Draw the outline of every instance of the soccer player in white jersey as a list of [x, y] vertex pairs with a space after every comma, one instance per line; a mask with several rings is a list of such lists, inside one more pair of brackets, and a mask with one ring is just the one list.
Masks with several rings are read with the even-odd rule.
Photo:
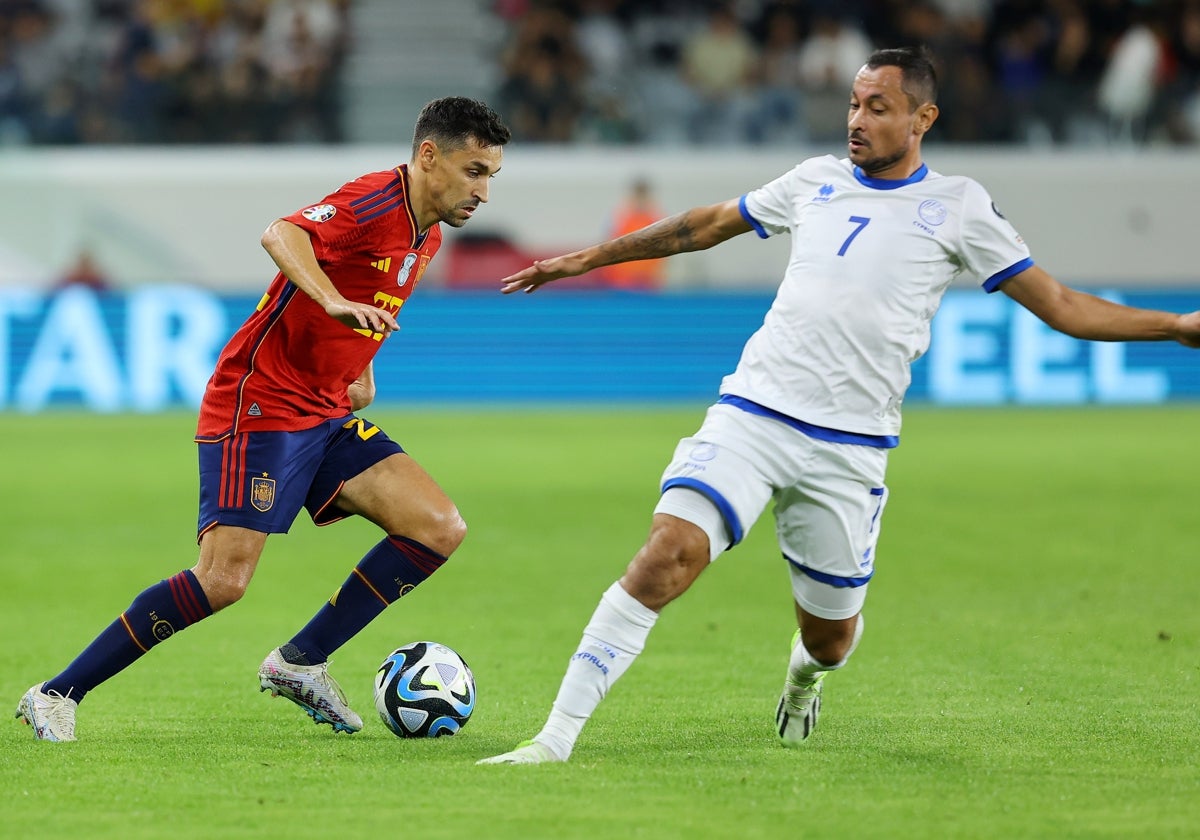
[[604, 593], [567, 668], [549, 718], [535, 738], [479, 763], [528, 764], [568, 760], [583, 726], [610, 687], [641, 651], [661, 609], [684, 592], [716, 556], [737, 543], [773, 499], [780, 546], [790, 568], [798, 625], [776, 714], [776, 727], [784, 746], [800, 745], [817, 724], [823, 679], [846, 663], [863, 634], [862, 612], [887, 495], [884, 477], [888, 450], [898, 444], [901, 403], [910, 381], [910, 364], [928, 348], [930, 322], [948, 285], [960, 275], [975, 277], [987, 292], [1001, 291], [1058, 331], [1084, 340], [1174, 340], [1190, 347], [1200, 346], [1200, 311], [1183, 315], [1125, 307], [1066, 287], [1035, 264], [1019, 234], [995, 208], [986, 190], [970, 178], [938, 175], [922, 163], [921, 140], [938, 116], [935, 73], [928, 54], [915, 48], [875, 51], [853, 81], [848, 118], [848, 158], [817, 157], [738, 199], [692, 209], [617, 239], [535, 264], [501, 282], [503, 292], [532, 291], [549, 282], [615, 263], [705, 249], [751, 230], [761, 237], [791, 232], [791, 256], [775, 300], [696, 434], [681, 440], [666, 470], [648, 538], [621, 578]]

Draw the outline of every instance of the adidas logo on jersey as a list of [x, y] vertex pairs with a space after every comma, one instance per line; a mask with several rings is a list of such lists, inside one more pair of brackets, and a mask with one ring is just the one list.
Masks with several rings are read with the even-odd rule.
[[262, 416], [262, 410], [256, 402], [251, 404], [246, 413], [250, 416], [258, 417]]
[[380, 260], [371, 262], [370, 265], [375, 268], [385, 273], [390, 271], [391, 257], [387, 257]]

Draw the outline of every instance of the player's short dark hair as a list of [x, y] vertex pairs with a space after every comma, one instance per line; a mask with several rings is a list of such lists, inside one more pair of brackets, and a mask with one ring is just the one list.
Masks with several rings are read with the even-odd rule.
[[511, 140], [511, 133], [494, 110], [483, 102], [465, 97], [446, 97], [431, 101], [423, 107], [416, 121], [413, 140], [414, 155], [424, 139], [432, 140], [444, 150], [464, 149], [472, 138], [484, 147], [503, 146]]
[[877, 50], [868, 57], [866, 66], [871, 69], [887, 66], [894, 66], [902, 69], [903, 89], [909, 98], [911, 109], [915, 109], [925, 103], [936, 103], [938, 91], [937, 77], [932, 55], [925, 47], [904, 47]]

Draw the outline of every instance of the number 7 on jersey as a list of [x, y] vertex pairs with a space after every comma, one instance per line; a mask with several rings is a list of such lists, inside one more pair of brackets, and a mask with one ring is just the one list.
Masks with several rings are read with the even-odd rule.
[[857, 225], [844, 242], [836, 255], [843, 256], [852, 242], [867, 225], [870, 221], [869, 217], [850, 216], [849, 221]]

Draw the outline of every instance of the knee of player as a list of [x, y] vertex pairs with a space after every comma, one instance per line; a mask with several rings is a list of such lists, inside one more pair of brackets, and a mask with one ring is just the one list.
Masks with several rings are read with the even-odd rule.
[[249, 577], [231, 573], [204, 574], [196, 572], [197, 577], [213, 612], [217, 612], [237, 602], [244, 596], [249, 584]]
[[448, 557], [459, 547], [465, 538], [467, 531], [467, 525], [456, 507], [452, 506], [446, 509], [432, 512], [427, 522], [425, 538], [420, 540], [430, 548], [440, 554]]
[[689, 522], [665, 518], [660, 521], [657, 517], [646, 545], [646, 551], [656, 556], [658, 564], [681, 570], [690, 569], [698, 565], [707, 565], [710, 559], [708, 536], [703, 530]]
[[687, 527], [660, 524], [657, 520], [649, 538], [630, 564], [623, 579], [627, 584], [627, 591], [652, 608], [657, 610], [684, 592], [709, 563], [708, 538], [703, 532], [688, 523], [681, 523]]

